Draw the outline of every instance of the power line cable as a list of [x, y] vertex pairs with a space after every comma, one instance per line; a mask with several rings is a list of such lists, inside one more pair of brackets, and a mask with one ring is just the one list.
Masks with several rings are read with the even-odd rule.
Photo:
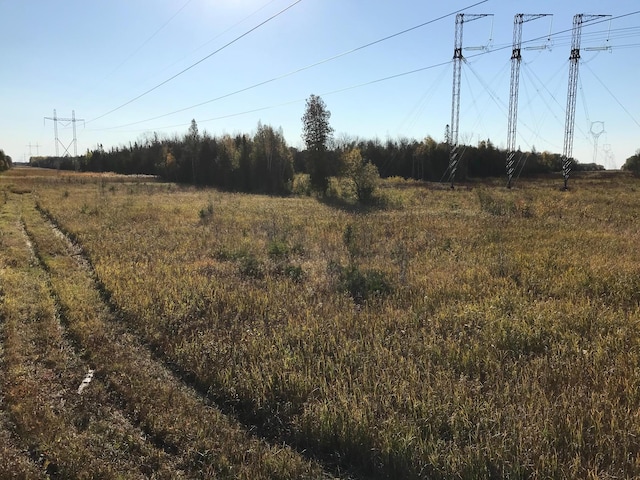
[[[438, 63], [401, 73], [345, 87], [321, 93], [318, 95], [324, 97], [368, 86], [406, 76], [451, 64], [451, 60]], [[277, 108], [303, 102], [307, 100], [306, 98], [301, 98], [277, 104], [244, 111], [235, 113], [206, 119], [198, 120], [200, 124], [212, 121], [225, 119], [266, 110]], [[188, 126], [188, 122], [160, 127], [155, 128], [159, 130]], [[153, 130], [145, 127], [145, 129], [132, 130], [132, 132], [143, 132]], [[127, 125], [120, 127], [113, 127], [118, 128], [126, 127]]]
[[[370, 81], [342, 88], [319, 94], [322, 96], [327, 96], [387, 81], [425, 71], [431, 69], [440, 67], [451, 63], [453, 61], [449, 60], [449, 61], [439, 63], [384, 77]], [[305, 101], [305, 99], [299, 99], [282, 103], [276, 105], [268, 106], [236, 113], [207, 119], [199, 121], [201, 123], [234, 117], [280, 107]], [[501, 47], [503, 48], [494, 49], [487, 51], [483, 51], [473, 55], [467, 56], [466, 59], [478, 57], [482, 55], [486, 55], [494, 52], [506, 49], [508, 47]], [[570, 31], [571, 29], [557, 32], [537, 38], [526, 41], [527, 42], [533, 42]], [[607, 87], [603, 83], [603, 85], [620, 105], [634, 121], [639, 127], [640, 125], [628, 111], [615, 97]], [[640, 11], [636, 11], [607, 19], [606, 21], [622, 18], [640, 13]], [[170, 128], [182, 127], [189, 124], [181, 123], [179, 124], [156, 128], [160, 130]], [[135, 122], [135, 123], [112, 128], [120, 128], [143, 122]], [[558, 99], [547, 90], [555, 101], [559, 104]], [[135, 130], [138, 131], [149, 131], [152, 129], [146, 128], [147, 129]], [[540, 82], [546, 90], [546, 85], [542, 82]], [[526, 125], [525, 126], [535, 133], [535, 131]], [[254, 87], [248, 87], [242, 90], [243, 91]], [[593, 22], [593, 24], [602, 22], [604, 21]], [[323, 63], [330, 60], [328, 59], [320, 63]], [[499, 104], [494, 97], [494, 101], [499, 105]], [[228, 96], [233, 95], [234, 93], [225, 95]], [[602, 82], [598, 77], [598, 81]], [[161, 116], [167, 116], [169, 114]]]
[[640, 124], [638, 121], [629, 111], [618, 99], [611, 91], [607, 86], [594, 72], [588, 64], [586, 67], [593, 75], [618, 104], [633, 121], [640, 128]]
[[185, 73], [214, 55], [225, 49], [251, 33], [272, 20], [278, 17], [303, 0], [297, 0], [277, 13], [240, 35], [216, 50], [174, 75], [130, 100], [111, 110], [87, 122], [90, 123], [106, 116], [132, 103], [173, 80], [179, 76]]
[[84, 92], [85, 98], [90, 93], [96, 90], [98, 86], [108, 79], [110, 77], [139, 52], [145, 46], [161, 31], [190, 4], [194, 0], [187, 0], [178, 10], [153, 33], [145, 40], [118, 65], [101, 79], [93, 84], [93, 88]]
[[356, 52], [415, 30], [434, 23], [487, 2], [489, 0], [483, 0], [476, 3], [420, 24], [395, 33], [366, 44], [341, 53], [275, 77], [211, 99], [167, 113], [143, 120], [117, 126], [111, 128], [121, 128], [143, 123], [186, 111], [233, 96], [264, 85], [283, 79], [312, 68], [329, 62]]
[[[584, 24], [585, 27], [599, 24], [631, 16], [640, 14], [640, 10], [631, 12], [612, 17], [607, 17], [606, 19], [589, 22]], [[467, 60], [473, 58], [512, 48], [512, 44], [505, 44], [505, 45], [484, 50], [476, 54], [464, 56]], [[566, 29], [546, 35], [533, 38], [528, 40], [522, 41], [523, 45], [530, 43], [536, 42], [562, 34], [572, 32], [573, 28]]]
[[176, 17], [194, 0], [187, 0], [176, 12], [151, 35], [136, 49], [127, 57], [110, 73], [105, 77], [105, 79], [110, 76], [127, 62], [141, 50], [156, 36]]
[[[489, 0], [483, 0], [432, 20], [401, 31], [366, 44], [292, 71], [232, 92], [199, 103], [157, 116], [134, 122], [118, 126], [101, 129], [99, 130], [106, 130], [123, 128], [155, 120], [179, 113], [227, 98], [282, 79], [342, 57], [404, 34], [474, 7], [487, 2]], [[573, 29], [566, 29], [556, 32], [521, 42], [524, 44], [536, 42], [569, 32]], [[498, 48], [488, 49], [473, 55], [465, 56], [466, 59], [474, 58], [513, 47], [509, 44]], [[637, 11], [589, 23], [590, 26], [622, 18], [640, 13], [640, 10]], [[415, 73], [424, 69], [419, 69], [398, 75], [401, 76], [408, 74]], [[375, 81], [373, 82], [383, 81], [387, 78]], [[389, 79], [394, 78], [394, 76], [388, 78]]]
[[243, 23], [272, 4], [278, 0], [271, 0], [265, 4], [242, 19], [221, 32], [217, 34], [208, 40], [204, 43], [192, 50], [188, 54], [184, 55], [176, 60], [172, 63], [164, 67], [160, 70], [151, 76], [152, 77], [159, 75], [172, 67], [196, 52], [200, 50], [225, 34], [229, 32]]

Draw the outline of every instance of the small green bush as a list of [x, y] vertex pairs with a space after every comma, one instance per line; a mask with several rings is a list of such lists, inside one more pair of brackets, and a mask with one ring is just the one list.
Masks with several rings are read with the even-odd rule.
[[389, 294], [392, 290], [391, 284], [384, 272], [376, 270], [362, 270], [358, 267], [354, 265], [340, 268], [338, 286], [339, 290], [350, 294], [356, 303], [361, 303], [371, 298]]
[[206, 207], [202, 208], [199, 212], [199, 216], [200, 220], [204, 223], [212, 219], [214, 211], [213, 201], [209, 201], [209, 202]]
[[240, 258], [239, 265], [239, 271], [242, 276], [250, 278], [259, 279], [263, 278], [264, 274], [264, 269], [262, 264], [255, 256], [251, 255], [247, 255]]
[[268, 245], [268, 253], [271, 257], [276, 258], [285, 258], [289, 255], [290, 249], [286, 242], [279, 240], [272, 240]]

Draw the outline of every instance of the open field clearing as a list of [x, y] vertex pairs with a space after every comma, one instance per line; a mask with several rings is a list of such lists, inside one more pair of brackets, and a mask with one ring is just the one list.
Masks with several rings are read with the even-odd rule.
[[[593, 175], [574, 179], [570, 191], [560, 191], [560, 179], [521, 180], [513, 191], [498, 181], [451, 189], [393, 179], [383, 183], [388, 206], [363, 210], [306, 197], [279, 198], [182, 187], [145, 178], [64, 173], [32, 169], [14, 169], [0, 176], [0, 308], [1, 362], [0, 468], [11, 464], [22, 477], [107, 478], [199, 478], [635, 478], [640, 471], [640, 181], [626, 175]], [[95, 377], [80, 396], [77, 390], [88, 369], [95, 369]]]

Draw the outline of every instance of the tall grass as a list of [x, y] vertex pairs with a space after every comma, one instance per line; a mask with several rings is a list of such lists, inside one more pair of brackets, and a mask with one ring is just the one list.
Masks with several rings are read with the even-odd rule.
[[[480, 185], [455, 191], [394, 184], [385, 186], [393, 207], [364, 212], [340, 210], [308, 198], [275, 198], [175, 188], [169, 185], [128, 185], [111, 194], [92, 182], [76, 183], [74, 177], [67, 183], [50, 180], [33, 183], [40, 207], [81, 244], [108, 296], [134, 332], [209, 390], [209, 395], [269, 438], [281, 439], [365, 476], [415, 478], [559, 478], [634, 477], [640, 475], [639, 333], [640, 265], [637, 182], [624, 176], [612, 181], [584, 178], [566, 193], [546, 181], [520, 181], [520, 189], [508, 190]], [[358, 299], [341, 286], [332, 265], [350, 266], [384, 275], [392, 287], [384, 294]], [[280, 274], [273, 240], [302, 274], [298, 280]], [[250, 257], [263, 274], [248, 275], [241, 262]], [[204, 223], [199, 212], [209, 202], [216, 208]], [[350, 250], [344, 236], [349, 225], [354, 236], [356, 249]]]

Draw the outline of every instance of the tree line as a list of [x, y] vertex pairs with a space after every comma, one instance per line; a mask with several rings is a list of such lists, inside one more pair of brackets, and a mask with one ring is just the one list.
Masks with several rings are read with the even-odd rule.
[[7, 170], [12, 167], [12, 160], [10, 156], [6, 155], [4, 151], [0, 148], [0, 171], [4, 171]]
[[[126, 145], [105, 150], [100, 144], [81, 157], [32, 157], [29, 164], [42, 167], [97, 172], [110, 171], [115, 173], [156, 175], [165, 180], [204, 186], [213, 186], [228, 190], [274, 194], [286, 194], [292, 191], [294, 174], [299, 173], [309, 174], [311, 189], [321, 193], [326, 193], [330, 176], [349, 176], [362, 194], [366, 197], [373, 177], [399, 177], [430, 181], [441, 181], [446, 174], [449, 162], [449, 145], [429, 136], [421, 140], [403, 138], [382, 140], [353, 138], [343, 135], [336, 138], [329, 123], [330, 113], [320, 96], [310, 95], [302, 120], [305, 149], [301, 150], [287, 145], [282, 129], [260, 124], [252, 135], [244, 134], [213, 136], [205, 132], [201, 134], [194, 119], [185, 135], [162, 138], [155, 134]], [[476, 146], [466, 146], [456, 174], [458, 181], [470, 178], [497, 177], [505, 175], [506, 151], [497, 147], [489, 139], [480, 141]], [[560, 154], [536, 151], [530, 152], [522, 152], [519, 175], [543, 174], [562, 170]]]

